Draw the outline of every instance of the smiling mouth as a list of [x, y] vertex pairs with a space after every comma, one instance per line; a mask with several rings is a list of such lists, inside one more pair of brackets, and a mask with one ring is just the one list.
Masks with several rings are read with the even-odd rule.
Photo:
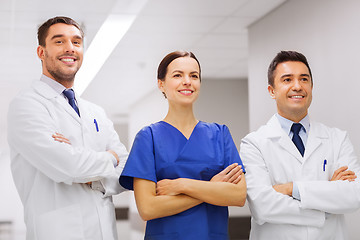
[[193, 91], [189, 90], [180, 90], [179, 92], [183, 94], [188, 95], [193, 93]]
[[294, 96], [290, 96], [291, 99], [301, 99], [305, 97], [300, 95], [296, 95]]
[[73, 59], [65, 58], [64, 59], [60, 59], [61, 61], [66, 62], [74, 62], [77, 60]]
[[73, 63], [78, 60], [77, 59], [75, 56], [62, 56], [58, 58], [60, 59], [59, 60], [64, 63], [69, 64]]

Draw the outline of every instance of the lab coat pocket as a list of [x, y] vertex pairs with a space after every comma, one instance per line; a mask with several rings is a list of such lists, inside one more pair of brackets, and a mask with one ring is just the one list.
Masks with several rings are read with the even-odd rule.
[[48, 212], [43, 214], [38, 217], [35, 224], [36, 226], [36, 239], [39, 240], [85, 240], [83, 233], [83, 228], [82, 217], [80, 209], [78, 205], [72, 205], [67, 207]]
[[335, 164], [329, 163], [330, 164], [323, 165], [323, 166], [321, 170], [321, 178], [319, 179], [323, 180], [327, 180], [330, 181], [334, 172], [337, 169], [333, 169], [335, 168]]

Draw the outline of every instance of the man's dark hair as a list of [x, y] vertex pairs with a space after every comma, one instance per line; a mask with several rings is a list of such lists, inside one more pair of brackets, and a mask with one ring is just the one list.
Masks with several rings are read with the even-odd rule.
[[77, 22], [72, 19], [68, 17], [61, 16], [57, 16], [57, 17], [52, 18], [43, 23], [38, 29], [38, 44], [41, 46], [45, 46], [46, 44], [45, 40], [48, 34], [48, 31], [51, 26], [58, 23], [63, 23], [65, 24], [72, 25], [79, 29], [82, 38], [84, 37], [84, 33], [80, 26]]
[[311, 79], [311, 83], [313, 84], [313, 80], [311, 70], [307, 60], [305, 56], [302, 54], [298, 52], [294, 51], [280, 51], [275, 57], [270, 64], [268, 70], [268, 84], [273, 87], [274, 87], [274, 73], [278, 64], [289, 61], [300, 62], [304, 63], [307, 67], [308, 68]]

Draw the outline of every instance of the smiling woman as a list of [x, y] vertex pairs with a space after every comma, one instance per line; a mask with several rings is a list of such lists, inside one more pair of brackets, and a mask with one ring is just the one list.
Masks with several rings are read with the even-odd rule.
[[164, 120], [143, 128], [136, 136], [129, 158], [119, 181], [121, 185], [128, 189], [134, 190], [137, 207], [141, 217], [148, 222], [144, 239], [228, 239], [228, 211], [227, 206], [243, 206], [246, 198], [246, 185], [242, 163], [228, 128], [224, 125], [203, 122], [196, 119], [193, 112], [193, 105], [199, 95], [201, 83], [201, 76], [200, 65], [194, 54], [190, 52], [177, 51], [167, 55], [161, 62], [158, 69], [158, 87], [168, 100], [169, 106], [168, 112]]

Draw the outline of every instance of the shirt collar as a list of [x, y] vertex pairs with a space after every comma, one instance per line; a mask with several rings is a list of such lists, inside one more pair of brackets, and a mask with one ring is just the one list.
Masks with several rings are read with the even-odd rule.
[[[281, 116], [277, 113], [276, 112], [276, 116], [282, 128], [287, 134], [288, 135], [290, 135], [292, 125], [294, 122]], [[307, 115], [298, 123], [301, 123], [303, 127], [302, 129], [304, 130], [306, 134], [308, 134], [310, 129], [310, 123], [309, 116]]]
[[45, 83], [51, 87], [54, 91], [60, 95], [62, 94], [62, 93], [66, 88], [61, 84], [53, 79], [48, 77], [43, 74], [40, 79], [40, 81], [44, 82]]

